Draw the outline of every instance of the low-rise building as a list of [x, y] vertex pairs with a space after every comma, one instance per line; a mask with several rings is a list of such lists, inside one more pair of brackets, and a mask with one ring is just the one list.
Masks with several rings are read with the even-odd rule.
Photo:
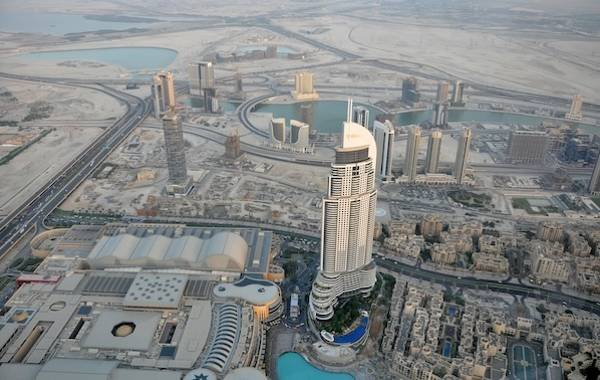
[[480, 252], [473, 253], [473, 258], [475, 270], [480, 271], [486, 272], [501, 273], [505, 274], [508, 273], [509, 267], [509, 263], [507, 258], [499, 255]]
[[455, 246], [453, 244], [439, 243], [435, 243], [432, 247], [430, 253], [433, 262], [437, 264], [447, 265], [451, 265], [457, 262], [457, 254]]

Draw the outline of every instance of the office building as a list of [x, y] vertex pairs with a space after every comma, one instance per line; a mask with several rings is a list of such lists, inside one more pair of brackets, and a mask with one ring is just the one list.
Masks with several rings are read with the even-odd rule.
[[176, 97], [173, 76], [171, 72], [163, 72], [161, 71], [153, 77], [153, 82], [151, 90], [153, 99], [154, 115], [157, 119], [160, 119], [162, 114], [175, 108], [176, 102]]
[[425, 173], [431, 173], [433, 174], [438, 173], [442, 141], [443, 134], [438, 130], [434, 130], [431, 134], [429, 138], [425, 163]]
[[294, 120], [290, 120], [290, 143], [298, 148], [303, 150], [309, 147], [309, 138], [310, 126], [306, 123], [300, 121]]
[[411, 105], [420, 101], [420, 94], [418, 91], [418, 83], [416, 77], [410, 77], [403, 80], [402, 85], [402, 100], [403, 102]]
[[310, 297], [310, 316], [319, 320], [327, 320], [332, 317], [339, 298], [349, 294], [366, 293], [370, 292], [376, 281], [376, 269], [372, 259], [372, 250], [377, 192], [375, 186], [375, 162], [377, 155], [375, 140], [368, 130], [360, 125], [352, 122], [345, 122], [343, 126], [342, 145], [336, 149], [335, 160], [332, 164], [328, 184], [328, 194], [323, 200], [321, 243], [321, 259], [318, 273], [313, 285]]
[[170, 193], [185, 193], [187, 185], [189, 181], [187, 173], [185, 153], [185, 148], [183, 136], [182, 123], [181, 119], [177, 113], [173, 111], [168, 111], [163, 117], [163, 128], [169, 177], [169, 183], [166, 190]]
[[286, 122], [285, 118], [273, 118], [270, 123], [270, 135], [273, 142], [284, 144], [286, 141]]
[[472, 131], [468, 128], [464, 128], [463, 132], [460, 137], [457, 151], [456, 156], [454, 171], [454, 175], [456, 179], [457, 184], [462, 184], [464, 179], [465, 174], [469, 158], [469, 154], [472, 137]]
[[405, 156], [404, 167], [404, 174], [411, 181], [415, 179], [417, 174], [418, 159], [419, 147], [420, 149], [421, 130], [419, 126], [414, 126], [409, 129], [408, 134], [407, 147]]
[[463, 102], [464, 83], [461, 81], [458, 80], [454, 81], [453, 89], [451, 101], [451, 106], [454, 107], [464, 107], [465, 105], [464, 100]]
[[225, 157], [234, 160], [241, 156], [242, 152], [241, 153], [241, 148], [239, 132], [236, 128], [227, 138], [225, 145], [226, 148]]
[[197, 62], [188, 65], [189, 84], [190, 90], [190, 95], [197, 96], [204, 96], [204, 89], [213, 89], [216, 87], [215, 82], [214, 68], [212, 62]]
[[388, 120], [383, 123], [375, 119], [374, 123], [373, 132], [376, 144], [377, 151], [376, 168], [376, 175], [383, 179], [387, 179], [392, 177], [392, 164], [394, 141], [394, 137], [395, 133], [393, 124]]
[[577, 94], [573, 96], [571, 104], [570, 111], [565, 115], [565, 119], [578, 121], [582, 119], [582, 96]]
[[449, 84], [446, 82], [440, 82], [438, 85], [436, 100], [433, 107], [433, 117], [432, 124], [437, 127], [443, 127], [447, 126], [448, 120], [448, 114], [449, 104], [448, 100], [449, 90]]
[[292, 95], [295, 100], [317, 100], [319, 97], [318, 93], [314, 90], [313, 74], [308, 72], [302, 72], [300, 73], [296, 73], [295, 78], [295, 88], [292, 92]]
[[369, 111], [366, 107], [360, 106], [354, 106], [352, 110], [352, 122], [354, 122], [363, 126], [364, 127], [369, 129]]
[[511, 163], [516, 164], [541, 165], [544, 163], [548, 145], [548, 135], [546, 132], [534, 131], [511, 131], [508, 144], [508, 159]]
[[600, 156], [599, 156], [596, 161], [596, 162], [590, 181], [588, 188], [589, 193], [593, 194], [594, 195], [600, 195]]

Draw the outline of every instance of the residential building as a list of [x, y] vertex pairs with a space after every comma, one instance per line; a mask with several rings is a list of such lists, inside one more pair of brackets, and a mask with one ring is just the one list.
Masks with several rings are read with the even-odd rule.
[[425, 164], [425, 173], [438, 173], [441, 149], [442, 139], [443, 136], [441, 131], [436, 130], [431, 132], [428, 143]]
[[411, 181], [415, 179], [417, 174], [418, 158], [419, 149], [420, 145], [421, 134], [421, 130], [419, 126], [413, 126], [409, 128], [408, 134], [407, 147], [405, 156], [404, 167], [404, 174]]
[[460, 137], [456, 157], [454, 171], [454, 175], [458, 184], [462, 184], [464, 180], [465, 174], [469, 159], [470, 146], [472, 138], [472, 131], [468, 128], [464, 128], [461, 136]]
[[393, 124], [388, 120], [382, 123], [382, 122], [375, 120], [373, 131], [377, 149], [376, 172], [377, 176], [383, 179], [392, 178], [392, 163], [394, 143], [394, 137], [395, 133]]

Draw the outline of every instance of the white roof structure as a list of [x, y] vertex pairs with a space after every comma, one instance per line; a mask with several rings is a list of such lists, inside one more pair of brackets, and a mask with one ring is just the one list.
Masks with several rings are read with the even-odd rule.
[[102, 268], [114, 266], [164, 267], [181, 267], [195, 269], [234, 271], [243, 271], [245, 266], [248, 252], [248, 244], [240, 235], [230, 232], [220, 232], [207, 239], [189, 235], [173, 238], [160, 235], [151, 235], [143, 237], [138, 237], [127, 233], [111, 236], [103, 236], [89, 254], [87, 260], [92, 268]]
[[146, 308], [156, 308], [160, 309], [171, 308], [177, 308], [187, 282], [187, 275], [162, 273], [144, 272], [139, 272], [135, 278], [126, 295], [123, 301], [123, 305], [127, 307]]
[[[150, 347], [153, 337], [155, 331], [161, 318], [161, 313], [156, 312], [120, 311], [104, 310], [92, 326], [91, 330], [82, 343], [82, 347], [113, 349], [130, 350], [147, 351]], [[118, 327], [124, 325], [133, 326], [123, 334], [117, 334]]]
[[357, 123], [347, 121], [343, 123], [342, 144], [341, 149], [350, 149], [368, 146], [368, 157], [372, 159], [374, 163], [376, 161], [377, 151], [375, 139], [368, 129]]
[[224, 378], [224, 380], [268, 380], [265, 374], [261, 371], [255, 368], [251, 367], [240, 367], [229, 372]]
[[226, 298], [241, 299], [253, 305], [269, 305], [277, 301], [280, 297], [280, 291], [277, 285], [270, 281], [245, 277], [234, 283], [221, 283], [213, 288], [214, 296]]

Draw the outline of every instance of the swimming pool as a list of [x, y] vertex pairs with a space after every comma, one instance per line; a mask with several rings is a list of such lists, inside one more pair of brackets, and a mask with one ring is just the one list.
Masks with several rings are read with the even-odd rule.
[[288, 352], [281, 355], [277, 360], [276, 368], [278, 380], [354, 380], [354, 378], [351, 374], [340, 372], [335, 372], [325, 371], [317, 368], [304, 359], [304, 357], [295, 352]]
[[368, 322], [369, 320], [368, 316], [363, 316], [359, 325], [355, 329], [344, 335], [334, 336], [334, 343], [337, 344], [344, 345], [353, 344], [359, 341], [363, 338], [367, 331]]

